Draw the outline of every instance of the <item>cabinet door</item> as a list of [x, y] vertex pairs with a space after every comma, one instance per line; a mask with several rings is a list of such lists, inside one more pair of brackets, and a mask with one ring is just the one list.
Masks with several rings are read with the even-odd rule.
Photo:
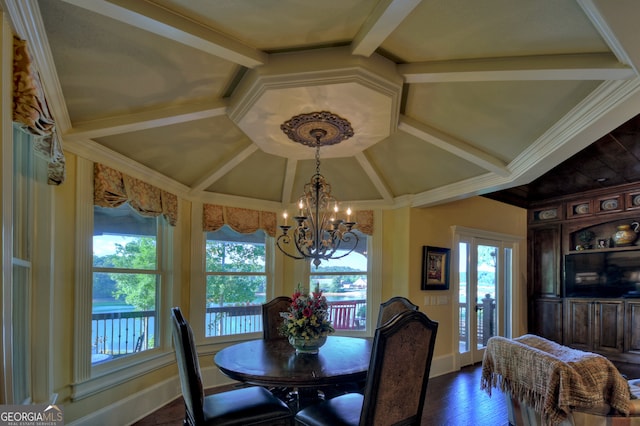
[[625, 309], [626, 320], [625, 323], [626, 330], [625, 331], [625, 351], [634, 354], [640, 355], [640, 301], [627, 301]]
[[601, 300], [593, 303], [594, 313], [594, 343], [593, 350], [600, 353], [621, 353], [624, 348], [624, 303], [621, 301], [607, 301]]
[[565, 312], [564, 333], [565, 345], [578, 349], [586, 351], [591, 351], [593, 346], [592, 334], [593, 306], [593, 301], [588, 299], [565, 299], [565, 304], [564, 308]]
[[535, 310], [534, 318], [532, 326], [533, 333], [540, 336], [561, 344], [563, 343], [563, 303], [561, 298], [542, 298], [536, 299], [534, 304]]
[[556, 297], [560, 296], [561, 285], [560, 272], [560, 261], [561, 255], [560, 244], [561, 238], [559, 225], [552, 225], [552, 226], [541, 228], [530, 228], [528, 237], [529, 241], [529, 251], [530, 255], [529, 264], [529, 269], [530, 281], [532, 288], [531, 294], [535, 297]]

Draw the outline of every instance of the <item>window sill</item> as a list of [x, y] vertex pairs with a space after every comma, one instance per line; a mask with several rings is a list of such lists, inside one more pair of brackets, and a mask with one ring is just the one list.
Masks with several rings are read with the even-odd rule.
[[102, 364], [92, 367], [92, 377], [81, 382], [72, 384], [72, 401], [77, 401], [99, 393], [160, 368], [164, 367], [175, 362], [175, 356], [173, 351], [170, 352], [156, 352], [152, 354], [141, 354], [138, 356], [121, 360], [117, 360]]

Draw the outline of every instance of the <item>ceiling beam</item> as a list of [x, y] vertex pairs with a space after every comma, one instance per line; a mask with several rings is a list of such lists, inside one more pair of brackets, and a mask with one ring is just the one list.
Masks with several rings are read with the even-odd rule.
[[145, 0], [63, 0], [69, 3], [158, 35], [211, 54], [218, 57], [249, 68], [253, 68], [267, 63], [268, 55], [220, 32]]
[[256, 151], [258, 150], [258, 147], [252, 143], [240, 153], [227, 162], [220, 168], [210, 175], [204, 177], [194, 184], [190, 192], [191, 196], [197, 192], [203, 191], [225, 175]]
[[[628, 1], [624, 8], [624, 13], [620, 13], [622, 4], [616, 2], [613, 9], [606, 6], [611, 6], [613, 2], [603, 2], [599, 0], [575, 0], [600, 34], [604, 41], [621, 63], [632, 65], [637, 72], [638, 68], [638, 54], [639, 52], [637, 40], [637, 17], [640, 12], [637, 2]], [[603, 6], [610, 10], [606, 11], [601, 10]], [[601, 5], [597, 7], [596, 2], [601, 3]], [[620, 22], [621, 16], [623, 21], [625, 20], [628, 22]], [[606, 13], [614, 11], [613, 15]], [[631, 8], [635, 7], [635, 13]]]
[[149, 129], [156, 127], [182, 123], [201, 119], [226, 115], [227, 105], [225, 101], [218, 100], [209, 102], [186, 105], [174, 106], [158, 110], [154, 110], [106, 118], [78, 123], [68, 132], [63, 135], [63, 140], [83, 140]]
[[384, 200], [389, 202], [393, 202], [393, 196], [390, 191], [374, 168], [370, 161], [363, 152], [360, 152], [355, 154], [356, 159], [379, 193]]
[[439, 148], [479, 166], [500, 176], [505, 177], [509, 176], [511, 173], [504, 162], [482, 151], [463, 141], [454, 138], [436, 129], [432, 128], [409, 117], [405, 116], [401, 116], [398, 129], [417, 137]]
[[613, 54], [604, 53], [593, 54], [559, 55], [516, 57], [470, 60], [427, 62], [397, 65], [397, 70], [404, 78], [406, 83], [428, 83], [482, 81], [522, 81], [545, 80], [620, 80], [632, 78], [636, 76], [634, 69], [619, 62]]
[[355, 36], [351, 44], [351, 51], [353, 55], [370, 56], [382, 43], [413, 10], [422, 0], [380, 0], [374, 9]]
[[282, 192], [282, 197], [281, 199], [284, 206], [289, 204], [292, 197], [294, 180], [298, 162], [297, 160], [288, 157], [286, 164], [286, 168], [283, 185]]

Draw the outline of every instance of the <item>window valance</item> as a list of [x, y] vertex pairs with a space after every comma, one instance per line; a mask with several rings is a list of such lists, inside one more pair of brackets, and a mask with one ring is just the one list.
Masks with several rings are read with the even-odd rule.
[[15, 36], [13, 36], [13, 121], [19, 124], [22, 130], [34, 135], [34, 148], [48, 160], [48, 184], [58, 185], [64, 182], [65, 176], [65, 159], [61, 144], [57, 134], [54, 120], [49, 110], [39, 75], [32, 63], [31, 58], [28, 52], [27, 42]]
[[230, 207], [218, 205], [204, 204], [203, 209], [203, 230], [207, 232], [216, 231], [226, 224], [238, 233], [252, 233], [262, 228], [269, 236], [275, 237], [277, 224], [276, 213], [272, 212], [254, 210], [250, 209]]
[[155, 217], [162, 214], [172, 226], [176, 226], [178, 215], [178, 207], [177, 196], [147, 183], [134, 178], [99, 163], [94, 163], [94, 204], [103, 207], [117, 207], [127, 202], [142, 215]]
[[356, 224], [354, 228], [367, 235], [372, 235], [374, 230], [374, 214], [372, 210], [356, 210], [355, 215]]
[[[204, 204], [203, 209], [203, 230], [207, 232], [216, 231], [226, 224], [237, 232], [244, 233], [252, 233], [259, 229], [263, 229], [269, 236], [276, 237], [277, 220], [276, 213], [270, 212], [208, 204]], [[356, 219], [357, 223], [356, 227], [359, 231], [371, 236], [373, 232], [373, 211], [369, 210], [356, 211]]]

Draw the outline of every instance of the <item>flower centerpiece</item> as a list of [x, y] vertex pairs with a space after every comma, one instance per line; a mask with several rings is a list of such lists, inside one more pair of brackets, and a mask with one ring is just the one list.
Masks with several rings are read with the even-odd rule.
[[297, 353], [318, 353], [319, 348], [326, 342], [327, 335], [335, 331], [329, 320], [328, 304], [325, 296], [323, 296], [318, 285], [311, 295], [302, 291], [299, 283], [296, 290], [292, 296], [292, 301], [288, 311], [280, 314], [284, 320], [280, 330], [281, 334], [287, 337], [291, 345], [295, 348]]

